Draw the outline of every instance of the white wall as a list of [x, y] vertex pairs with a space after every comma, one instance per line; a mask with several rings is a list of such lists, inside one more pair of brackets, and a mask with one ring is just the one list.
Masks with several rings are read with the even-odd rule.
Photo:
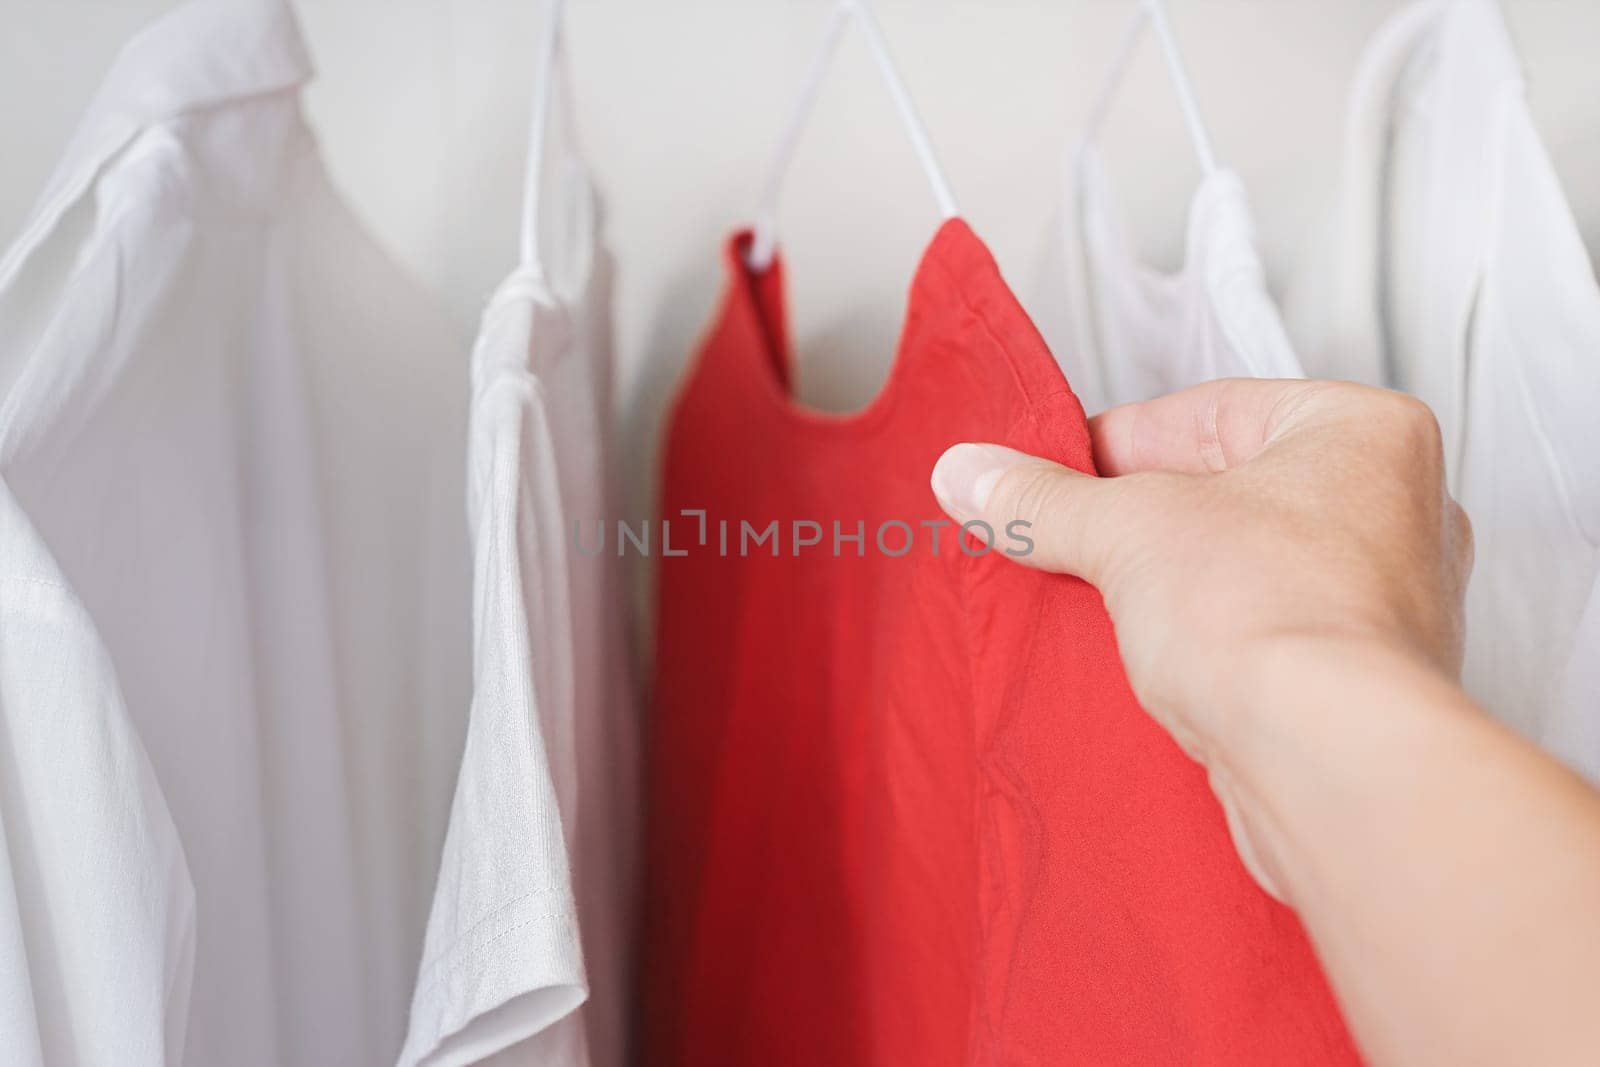
[[[751, 210], [770, 153], [824, 24], [828, 0], [571, 0], [570, 39], [582, 133], [609, 204], [612, 242], [620, 263], [619, 332], [625, 387], [646, 401], [632, 432], [636, 487], [647, 483], [653, 416], [717, 298], [719, 241]], [[300, 0], [298, 6], [321, 73], [308, 102], [336, 177], [385, 244], [440, 291], [468, 336], [480, 302], [513, 259], [524, 126], [540, 6], [535, 0]], [[1058, 154], [1086, 107], [1119, 36], [1132, 0], [878, 0], [879, 16], [939, 149], [965, 212], [1016, 286], [1025, 288], [1054, 202]], [[849, 36], [789, 179], [783, 218], [806, 400], [839, 409], [860, 405], [882, 382], [912, 266], [936, 221], [932, 199], [863, 44]], [[1315, 226], [1332, 182], [1343, 93], [1362, 44], [1398, 0], [1171, 0], [1171, 9], [1220, 158], [1241, 171], [1253, 196], [1270, 271], [1280, 279]], [[0, 237], [14, 232], [115, 48], [141, 23], [177, 0], [0, 0]], [[1530, 71], [1533, 105], [1592, 236], [1600, 232], [1600, 5], [1591, 0], [1505, 0]], [[1106, 142], [1139, 242], [1160, 263], [1175, 261], [1195, 165], [1152, 41], [1146, 43], [1113, 116]]]

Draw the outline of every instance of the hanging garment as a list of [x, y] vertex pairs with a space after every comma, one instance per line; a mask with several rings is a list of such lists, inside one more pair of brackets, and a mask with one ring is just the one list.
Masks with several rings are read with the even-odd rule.
[[1562, 683], [1557, 705], [1558, 711], [1547, 742], [1558, 752], [1577, 754], [1571, 757], [1580, 769], [1593, 779], [1600, 780], [1600, 715], [1595, 712], [1596, 694], [1600, 694], [1600, 657], [1593, 650], [1600, 648], [1600, 582], [1597, 582], [1574, 637], [1574, 653]]
[[542, 133], [530, 161], [530, 199], [528, 218], [547, 218], [545, 249], [526, 225], [525, 260], [491, 299], [473, 355], [469, 493], [475, 557], [475, 672], [470, 723], [401, 1064], [473, 1064], [509, 1048], [505, 1063], [621, 1066], [625, 1057], [636, 839], [638, 722], [625, 629], [621, 558], [605, 538], [605, 521], [616, 514], [608, 443], [611, 433], [610, 261], [598, 241], [599, 216], [589, 181], [574, 155], [565, 155], [542, 196]]
[[1220, 169], [1204, 179], [1191, 204], [1184, 266], [1176, 273], [1161, 272], [1139, 260], [1121, 224], [1110, 182], [1093, 147], [1084, 147], [1069, 166], [1065, 207], [1052, 232], [1032, 305], [1041, 330], [1071, 381], [1085, 383], [1083, 398], [1086, 409], [1094, 413], [1119, 404], [1142, 401], [1213, 379], [1231, 377], [1296, 378], [1304, 376], [1266, 285], [1243, 187], [1236, 174]]
[[781, 269], [752, 270], [745, 236], [728, 246], [726, 298], [676, 406], [664, 458], [655, 706], [651, 732], [644, 1055], [652, 1065], [704, 1064], [1350, 1063], [1357, 1057], [1297, 918], [1257, 888], [1241, 865], [1205, 776], [1134, 702], [1099, 595], [1082, 580], [1022, 568], [1002, 554], [1024, 550], [1025, 530], [993, 531], [994, 550], [980, 555], [983, 532], [954, 530], [933, 499], [927, 476], [944, 448], [963, 440], [997, 442], [1092, 472], [1088, 429], [1079, 403], [981, 241], [958, 219], [941, 227], [916, 272], [899, 351], [884, 392], [864, 411], [836, 417], [795, 404]]
[[[1051, 228], [1031, 311], [1070, 381], [1089, 412], [1151, 398], [1220, 377], [1302, 378], [1303, 374], [1266, 285], [1244, 187], [1236, 173], [1217, 166], [1162, 6], [1142, 4], [1135, 8], [1120, 52], [1108, 72], [1086, 132], [1067, 154], [1060, 214]], [[1204, 178], [1190, 204], [1184, 267], [1171, 274], [1141, 262], [1121, 219], [1113, 187], [1093, 141], [1121, 84], [1133, 50], [1147, 22], [1156, 33], [1186, 117]]]
[[0, 862], [0, 1041], [8, 1064], [25, 1067], [77, 1064], [153, 1067], [183, 1062], [194, 954], [194, 893], [176, 830], [124, 702], [104, 640], [9, 488], [0, 482]]
[[1589, 408], [1600, 390], [1600, 291], [1582, 241], [1524, 101], [1522, 77], [1499, 9], [1489, 0], [1431, 0], [1404, 10], [1382, 31], [1365, 57], [1352, 99], [1335, 244], [1300, 280], [1289, 309], [1299, 345], [1313, 373], [1379, 383], [1412, 392], [1434, 408], [1443, 434], [1451, 490], [1473, 519], [1477, 559], [1467, 595], [1466, 686], [1495, 714], [1600, 781], [1600, 692], [1573, 680], [1594, 673], [1600, 645], [1579, 626], [1600, 574], [1600, 444]]
[[[427, 300], [374, 246], [332, 190], [298, 108], [310, 67], [290, 11], [278, 0], [193, 0], [147, 28], [122, 51], [19, 241], [0, 266], [0, 471], [10, 492], [0, 554], [31, 592], [4, 606], [7, 721], [60, 718], [60, 726], [29, 725], [22, 740], [55, 730], [91, 758], [70, 776], [48, 760], [5, 775], [5, 826], [27, 955], [0, 955], [4, 986], [31, 986], [47, 1064], [359, 1065], [391, 1062], [399, 1048], [466, 722], [470, 574], [461, 506], [466, 370], [454, 337]], [[183, 859], [193, 883], [193, 929], [185, 927]], [[185, 1021], [185, 950], [192, 939], [195, 966]], [[86, 880], [62, 892], [66, 861], [80, 864]], [[102, 773], [94, 788], [51, 796]]]

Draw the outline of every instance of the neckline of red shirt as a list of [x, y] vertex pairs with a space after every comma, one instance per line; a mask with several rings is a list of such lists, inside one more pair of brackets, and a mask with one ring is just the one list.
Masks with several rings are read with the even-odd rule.
[[747, 333], [741, 344], [759, 352], [762, 359], [746, 361], [746, 371], [755, 381], [756, 403], [765, 404], [786, 427], [814, 438], [847, 440], [878, 432], [891, 425], [904, 384], [920, 360], [919, 346], [913, 346], [913, 326], [924, 303], [955, 298], [954, 283], [1005, 286], [990, 252], [964, 219], [953, 217], [942, 222], [923, 252], [909, 284], [906, 307], [889, 372], [883, 385], [866, 405], [853, 411], [835, 412], [805, 405], [791, 393], [789, 373], [795, 365], [793, 344], [788, 327], [788, 307], [782, 258], [779, 254], [765, 271], [757, 272], [747, 263], [752, 230], [740, 230], [726, 242], [724, 254], [728, 294], [722, 316], [722, 329]]

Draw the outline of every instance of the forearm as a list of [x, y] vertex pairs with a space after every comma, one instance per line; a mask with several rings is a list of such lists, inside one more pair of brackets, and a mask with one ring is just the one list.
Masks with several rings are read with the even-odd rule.
[[1600, 1052], [1600, 793], [1483, 714], [1442, 675], [1400, 653], [1310, 638], [1282, 641], [1262, 656], [1214, 758], [1275, 881], [1306, 923], [1362, 1047], [1378, 1063], [1593, 1063]]

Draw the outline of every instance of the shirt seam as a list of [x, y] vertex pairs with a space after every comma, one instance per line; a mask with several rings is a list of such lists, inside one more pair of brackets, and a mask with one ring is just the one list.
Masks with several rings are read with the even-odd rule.
[[[973, 302], [953, 272], [942, 262], [935, 261], [933, 265], [949, 284], [959, 305], [980, 327], [990, 342], [1001, 354], [1016, 386], [1023, 399], [1031, 406], [1036, 402], [1021, 371], [1021, 366], [1011, 347], [1004, 342], [997, 331], [989, 313]], [[1000, 284], [1015, 301], [1015, 295], [1011, 294], [1002, 277]], [[1019, 314], [1034, 328], [1026, 313], [1019, 308]], [[1047, 359], [1049, 354], [1046, 348]]]
[[[969, 1037], [969, 1051], [986, 1046], [989, 1062], [1003, 1062], [1001, 1030], [992, 1013], [985, 963], [992, 940], [989, 934], [988, 916], [981, 905], [981, 880], [998, 875], [994, 883], [1002, 888], [1008, 883], [1003, 868], [993, 868], [985, 843], [990, 835], [985, 814], [989, 808], [987, 784], [995, 779], [999, 771], [991, 765], [989, 748], [982, 745], [978, 733], [979, 722], [977, 714], [979, 706], [975, 672], [971, 668], [974, 658], [972, 615], [973, 588], [980, 557], [968, 556], [958, 543], [957, 549], [961, 554], [963, 640], [967, 651], [969, 707], [972, 711], [972, 726], [976, 767], [980, 786], [975, 790], [973, 824], [979, 860], [977, 875], [980, 881], [973, 886], [974, 912], [978, 917], [975, 973], [978, 990], [975, 1023], [979, 1029]], [[1008, 425], [1001, 443], [1013, 440], [1023, 425], [1037, 424], [1043, 407], [1056, 400], [1076, 397], [1069, 387], [1054, 391], [1028, 404]]]
[[445, 949], [432, 957], [424, 966], [418, 978], [418, 994], [430, 993], [461, 968], [464, 956], [479, 952], [518, 930], [537, 923], [565, 917], [568, 910], [560, 909], [543, 912], [498, 929], [492, 934], [481, 939], [476, 936], [485, 928], [505, 920], [508, 912], [513, 912], [531, 901], [566, 895], [559, 887], [545, 887], [523, 893], [501, 904], [451, 940]]

